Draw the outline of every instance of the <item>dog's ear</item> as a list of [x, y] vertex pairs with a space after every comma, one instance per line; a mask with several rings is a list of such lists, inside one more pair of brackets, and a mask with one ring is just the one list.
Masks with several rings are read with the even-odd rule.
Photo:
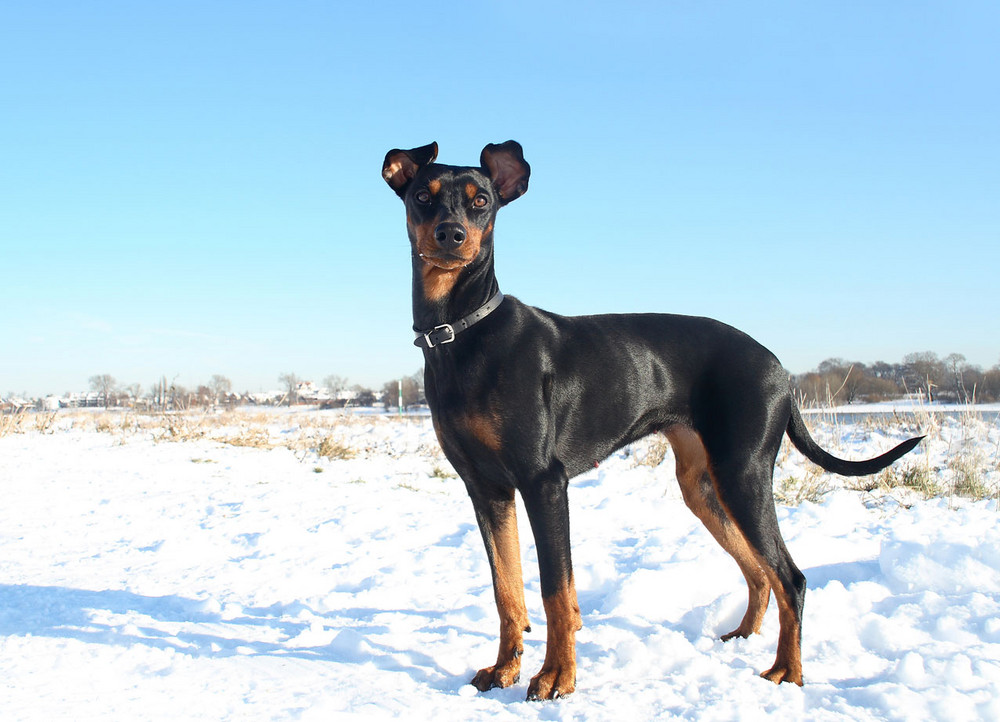
[[386, 154], [381, 175], [387, 183], [402, 199], [410, 183], [419, 170], [423, 167], [432, 163], [437, 158], [438, 148], [436, 141], [431, 144], [408, 150], [393, 149]]
[[504, 205], [518, 198], [526, 192], [530, 173], [530, 166], [524, 159], [521, 145], [515, 141], [511, 140], [501, 144], [488, 144], [481, 153], [481, 167], [490, 177]]

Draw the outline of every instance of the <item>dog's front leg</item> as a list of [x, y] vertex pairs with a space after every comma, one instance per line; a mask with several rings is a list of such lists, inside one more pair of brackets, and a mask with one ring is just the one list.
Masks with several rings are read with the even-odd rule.
[[500, 636], [498, 656], [495, 665], [481, 669], [470, 682], [482, 692], [497, 687], [506, 688], [519, 680], [523, 642], [523, 632], [531, 630], [525, 605], [514, 493], [514, 489], [503, 489], [490, 492], [475, 490], [472, 497], [477, 519], [484, 541], [491, 568], [496, 603], [500, 619]]
[[575, 634], [583, 625], [577, 600], [571, 561], [568, 497], [568, 477], [559, 464], [558, 468], [535, 482], [522, 488], [521, 492], [534, 535], [539, 563], [541, 589], [547, 624], [547, 642], [545, 659], [541, 671], [530, 680], [527, 697], [531, 700], [552, 699], [568, 695], [575, 690], [576, 677]]

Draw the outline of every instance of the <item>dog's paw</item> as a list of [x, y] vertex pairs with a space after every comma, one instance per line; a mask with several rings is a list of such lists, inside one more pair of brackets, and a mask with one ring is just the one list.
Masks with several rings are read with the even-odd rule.
[[543, 668], [531, 681], [528, 688], [527, 700], [531, 701], [544, 700], [552, 700], [564, 697], [574, 692], [576, 681], [576, 670], [575, 665], [564, 667]]
[[742, 626], [720, 637], [721, 641], [726, 642], [736, 638], [747, 638], [754, 632], [750, 631], [744, 630]]
[[777, 684], [784, 682], [793, 683], [803, 687], [803, 681], [801, 669], [794, 669], [789, 666], [775, 664], [771, 669], [761, 673], [761, 677]]
[[479, 670], [470, 683], [480, 691], [484, 692], [496, 688], [505, 688], [517, 683], [520, 677], [520, 663], [514, 660], [507, 665], [501, 666], [497, 665]]

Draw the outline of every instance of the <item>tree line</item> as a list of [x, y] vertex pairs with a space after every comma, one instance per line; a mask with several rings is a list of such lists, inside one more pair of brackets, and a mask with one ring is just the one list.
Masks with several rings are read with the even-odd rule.
[[379, 391], [357, 384], [351, 385], [345, 377], [334, 375], [327, 376], [320, 388], [292, 373], [284, 373], [278, 376], [278, 386], [275, 392], [252, 393], [248, 392], [236, 393], [230, 380], [223, 375], [213, 375], [208, 383], [189, 388], [163, 377], [150, 386], [145, 394], [140, 384], [121, 385], [111, 374], [94, 375], [89, 378], [92, 405], [107, 407], [144, 406], [159, 409], [183, 409], [244, 404], [289, 405], [314, 404], [327, 408], [351, 406], [366, 407], [377, 405], [380, 401], [387, 407], [396, 407], [401, 401], [404, 409], [424, 402], [422, 369], [416, 373], [386, 382]]
[[[273, 391], [256, 393], [234, 391], [232, 381], [224, 375], [213, 375], [207, 383], [189, 387], [163, 377], [155, 382], [144, 392], [140, 384], [121, 385], [111, 374], [94, 375], [89, 378], [90, 394], [88, 400], [91, 405], [106, 407], [144, 406], [159, 409], [183, 409], [244, 404], [273, 405], [291, 405], [315, 403], [328, 407], [347, 406], [373, 406], [394, 383], [393, 400], [398, 397], [398, 381], [387, 383], [381, 396], [370, 388], [358, 384], [350, 385], [345, 377], [334, 375], [327, 376], [320, 388], [292, 373], [283, 373], [277, 377], [278, 384]], [[412, 393], [413, 379], [408, 376], [404, 381], [404, 397], [416, 404]]]
[[[891, 400], [911, 395], [930, 401], [962, 403], [1000, 402], [1000, 363], [987, 370], [967, 362], [965, 355], [953, 353], [942, 358], [930, 351], [907, 354], [900, 363], [877, 362], [870, 364], [838, 358], [826, 359], [816, 369], [790, 377], [801, 402], [807, 405], [845, 404]], [[189, 388], [163, 377], [150, 386], [145, 394], [140, 384], [121, 385], [109, 374], [94, 375], [88, 379], [92, 393], [88, 403], [106, 407], [143, 406], [160, 409], [182, 409], [243, 404], [292, 405], [311, 402], [325, 407], [382, 405], [393, 408], [401, 401], [404, 408], [425, 403], [422, 370], [388, 381], [378, 391], [358, 384], [350, 385], [345, 377], [328, 375], [320, 389], [289, 372], [278, 376], [281, 392], [274, 394], [235, 393], [231, 381], [224, 375], [213, 375], [207, 383]]]
[[942, 358], [932, 352], [920, 352], [905, 355], [901, 363], [888, 363], [880, 361], [870, 364], [835, 358], [824, 360], [816, 369], [793, 377], [793, 385], [806, 404], [844, 404], [890, 400], [916, 394], [928, 401], [963, 403], [1000, 401], [1000, 363], [987, 370], [968, 363], [964, 355], [955, 353]]
[[157, 408], [186, 408], [224, 404], [238, 399], [241, 395], [232, 393], [232, 383], [227, 377], [214, 374], [208, 383], [193, 388], [188, 388], [173, 381], [169, 382], [163, 377], [152, 384], [144, 395], [142, 386], [137, 383], [122, 385], [110, 374], [100, 374], [89, 377], [89, 385], [99, 406], [108, 407], [118, 407], [133, 406], [140, 403]]

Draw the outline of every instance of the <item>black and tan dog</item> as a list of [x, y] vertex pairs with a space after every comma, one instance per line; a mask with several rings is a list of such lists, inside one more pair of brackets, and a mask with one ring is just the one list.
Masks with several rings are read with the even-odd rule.
[[530, 628], [524, 600], [514, 492], [521, 494], [536, 542], [547, 631], [546, 659], [528, 687], [528, 699], [556, 698], [575, 689], [575, 632], [582, 627], [571, 563], [567, 482], [623, 446], [653, 432], [665, 433], [675, 451], [677, 476], [687, 505], [738, 564], [749, 586], [749, 603], [741, 624], [722, 639], [759, 632], [772, 589], [778, 602], [780, 625], [776, 661], [762, 676], [772, 681], [802, 683], [800, 636], [805, 580], [786, 549], [778, 527], [772, 494], [772, 472], [782, 436], [787, 433], [798, 450], [823, 468], [844, 475], [867, 475], [884, 468], [919, 443], [916, 437], [869, 461], [846, 461], [831, 456], [812, 441], [791, 395], [788, 374], [772, 354], [744, 333], [712, 319], [662, 314], [562, 317], [502, 296], [494, 272], [494, 223], [498, 209], [526, 193], [530, 169], [517, 142], [485, 146], [478, 167], [436, 165], [437, 144], [387, 153], [382, 172], [387, 183], [404, 201], [412, 256], [415, 344], [424, 348], [426, 394], [441, 447], [469, 490], [490, 563], [501, 626], [497, 663], [478, 672], [471, 683], [481, 690], [508, 686], [519, 680], [523, 633]]

